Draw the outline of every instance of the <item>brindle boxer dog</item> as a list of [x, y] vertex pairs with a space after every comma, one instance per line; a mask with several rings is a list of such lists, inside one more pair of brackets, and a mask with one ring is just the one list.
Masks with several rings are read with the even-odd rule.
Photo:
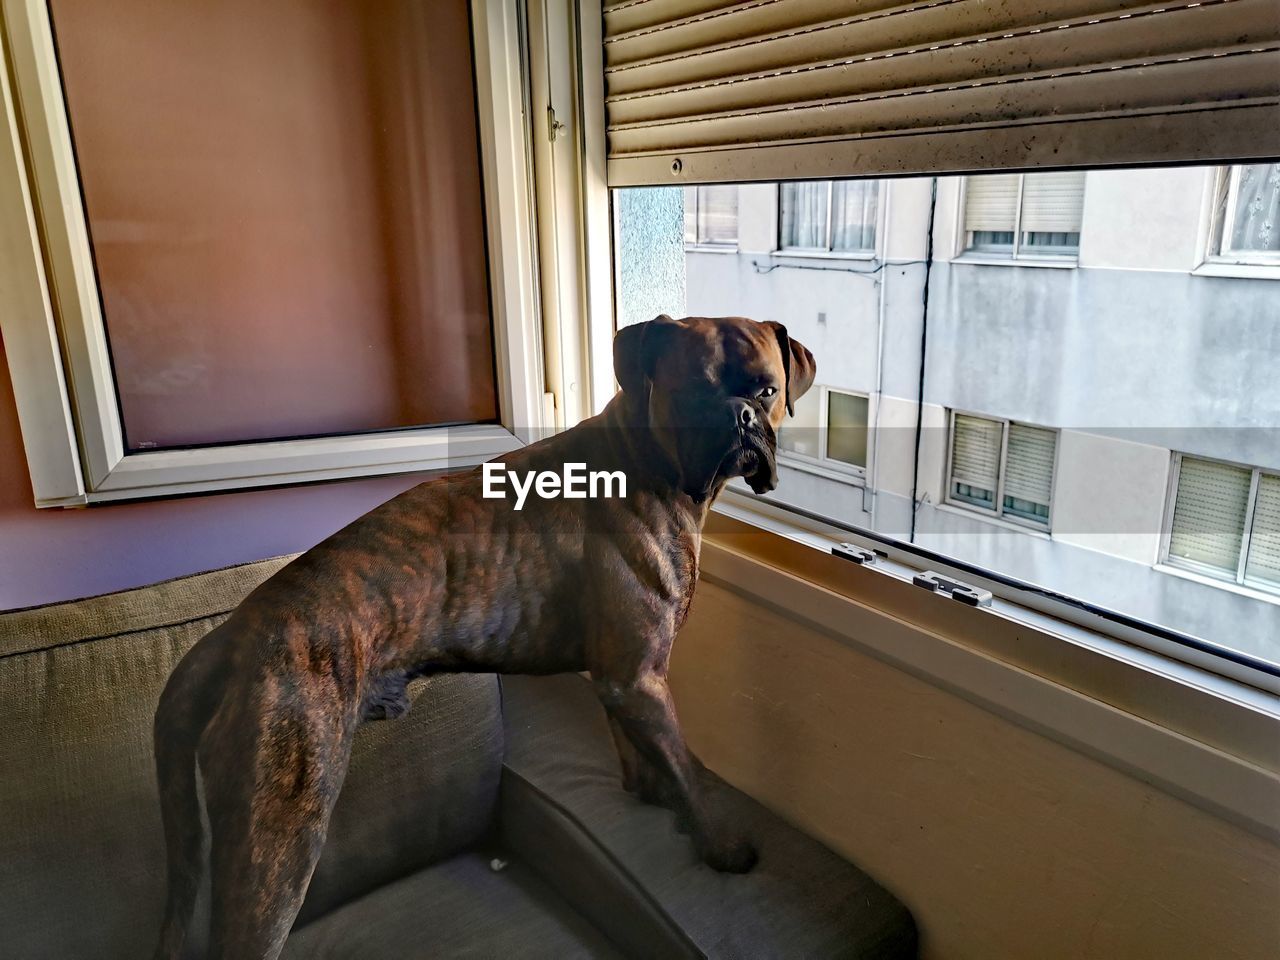
[[212, 833], [212, 957], [236, 960], [278, 957], [301, 905], [347, 768], [354, 733], [363, 720], [396, 716], [408, 709], [406, 683], [419, 675], [455, 671], [542, 674], [587, 670], [610, 719], [628, 790], [678, 809], [703, 860], [718, 871], [747, 872], [757, 859], [752, 845], [710, 815], [702, 798], [698, 764], [684, 743], [666, 680], [671, 643], [685, 619], [696, 586], [701, 530], [710, 506], [729, 479], [742, 476], [758, 493], [776, 486], [776, 429], [815, 377], [814, 359], [781, 325], [738, 318], [662, 318], [619, 331], [614, 344], [615, 373], [622, 390], [595, 419], [503, 457], [509, 471], [555, 470], [570, 462], [627, 474], [626, 499], [537, 499], [516, 512], [511, 501], [483, 498], [479, 471], [429, 481], [392, 499], [299, 557], [253, 591], [225, 622], [199, 641], [176, 666], [156, 710], [155, 749], [168, 857], [168, 896], [157, 958], [178, 958], [192, 913], [202, 866], [202, 829], [195, 774], [198, 761]]

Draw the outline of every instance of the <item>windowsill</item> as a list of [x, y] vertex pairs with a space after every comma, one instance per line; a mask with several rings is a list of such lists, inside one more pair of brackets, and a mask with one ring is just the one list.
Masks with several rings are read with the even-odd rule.
[[970, 508], [948, 501], [935, 505], [935, 509], [945, 513], [978, 520], [1008, 530], [1033, 536], [1039, 539], [1048, 541], [1052, 539], [1051, 532], [1047, 529], [1013, 521], [1001, 515], [992, 514], [980, 509]]
[[738, 244], [703, 244], [685, 243], [684, 247], [685, 253], [700, 253], [731, 254], [735, 255], [740, 252]]
[[1270, 264], [1238, 263], [1225, 260], [1212, 259], [1206, 261], [1192, 271], [1192, 275], [1201, 276], [1280, 280], [1280, 263]]
[[1265, 589], [1207, 575], [1166, 563], [1157, 563], [1152, 568], [1158, 572], [1230, 592], [1250, 599], [1257, 600], [1280, 606], [1280, 593], [1274, 593]]
[[1074, 269], [1078, 267], [1078, 258], [1063, 257], [1059, 258], [1003, 257], [978, 253], [965, 252], [953, 258], [953, 263], [1018, 267], [1029, 267], [1063, 269]]
[[[1280, 836], [1280, 755], [1280, 696], [1122, 639], [1114, 622], [1108, 634], [1089, 627], [1081, 610], [1071, 622], [1001, 595], [1001, 585], [957, 572], [953, 575], [997, 593], [991, 607], [976, 609], [911, 585], [922, 558], [909, 565], [901, 549], [819, 524], [748, 496], [725, 494], [715, 508], [702, 553], [703, 576], [752, 602], [765, 604], [993, 712], [1094, 757], [1269, 838]], [[874, 566], [857, 565], [831, 555], [832, 545], [851, 540], [880, 554]]]
[[781, 258], [831, 260], [843, 260], [872, 261], [876, 259], [877, 255], [875, 250], [857, 251], [828, 251], [817, 249], [793, 248], [782, 248], [770, 252], [771, 256]]
[[865, 469], [853, 468], [844, 469], [828, 466], [822, 463], [799, 459], [785, 454], [779, 451], [778, 465], [813, 475], [849, 484], [853, 486], [861, 487], [865, 486]]

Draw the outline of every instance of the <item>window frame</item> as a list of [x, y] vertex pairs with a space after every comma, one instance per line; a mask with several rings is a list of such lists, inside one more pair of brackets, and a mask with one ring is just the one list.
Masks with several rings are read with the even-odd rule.
[[1088, 179], [1086, 175], [1084, 191], [1081, 196], [1081, 220], [1080, 240], [1076, 245], [1074, 253], [1023, 253], [1021, 225], [1023, 200], [1027, 172], [1017, 172], [993, 170], [986, 173], [1012, 173], [1019, 178], [1018, 196], [1015, 212], [1012, 246], [1007, 256], [997, 251], [976, 249], [972, 245], [972, 231], [965, 230], [965, 219], [970, 178], [984, 176], [984, 173], [967, 173], [960, 177], [955, 221], [956, 253], [952, 259], [961, 262], [989, 265], [1019, 265], [1061, 268], [1075, 268], [1079, 266], [1080, 252], [1084, 237], [1083, 215], [1088, 187]]
[[823, 181], [827, 186], [825, 225], [826, 247], [784, 246], [782, 234], [782, 180], [776, 184], [773, 216], [775, 253], [779, 256], [842, 260], [871, 261], [880, 258], [883, 247], [885, 228], [885, 204], [881, 198], [887, 194], [887, 183], [881, 178], [864, 178], [876, 182], [877, 202], [875, 221], [875, 241], [870, 248], [855, 250], [836, 250], [832, 248], [833, 225], [832, 220], [834, 185], [838, 180], [850, 180], [855, 178], [842, 177]]
[[[955, 408], [949, 408], [944, 480], [944, 504], [989, 519], [1011, 524], [1048, 536], [1052, 535], [1060, 447], [1062, 431], [1057, 428]], [[1035, 429], [1052, 431], [1054, 435], [1054, 467], [1050, 480], [1049, 513], [1045, 523], [1041, 524], [1005, 510], [1003, 502], [1006, 476], [1008, 446], [1010, 427], [1015, 424]], [[954, 496], [952, 475], [955, 439], [955, 423], [957, 415], [1001, 423], [1001, 441], [994, 508], [988, 509]]]
[[[1269, 276], [1280, 277], [1280, 250], [1274, 253], [1228, 250], [1227, 245], [1234, 227], [1238, 204], [1238, 191], [1241, 169], [1248, 164], [1232, 164], [1218, 168], [1216, 175], [1212, 179], [1210, 195], [1209, 226], [1205, 256], [1205, 264], [1216, 264], [1228, 267], [1241, 267], [1265, 270]], [[1220, 202], [1222, 211], [1219, 216]]]
[[0, 167], [13, 167], [21, 188], [3, 195], [7, 243], [0, 251], [5, 272], [17, 271], [13, 302], [0, 305], [0, 324], [8, 351], [36, 507], [51, 507], [473, 465], [524, 445], [539, 434], [543, 419], [543, 379], [532, 234], [521, 22], [517, 5], [506, 0], [476, 0], [470, 6], [499, 422], [267, 441], [159, 451], [126, 451], [48, 8], [42, 0], [6, 0], [0, 10], [9, 45], [5, 53], [14, 85], [4, 84], [2, 104], [9, 136], [0, 135]]
[[[1262, 475], [1280, 476], [1280, 472], [1274, 472], [1260, 467], [1217, 458], [1174, 451], [1167, 488], [1157, 567], [1188, 574], [1217, 586], [1236, 588], [1272, 601], [1280, 600], [1280, 586], [1247, 577], [1246, 572], [1256, 511], [1258, 489]], [[1183, 558], [1175, 557], [1170, 554], [1172, 531], [1182, 465], [1184, 458], [1222, 464], [1250, 471], [1250, 483], [1245, 510], [1245, 517], [1234, 575], [1212, 566]]]
[[[873, 419], [872, 411], [874, 400], [869, 392], [833, 387], [821, 383], [812, 388], [818, 390], [819, 412], [818, 424], [819, 436], [819, 454], [815, 457], [798, 453], [778, 447], [777, 455], [780, 464], [828, 478], [864, 486], [874, 456]], [[831, 393], [861, 398], [867, 401], [867, 443], [866, 466], [859, 466], [828, 456], [829, 397]]]
[[725, 241], [702, 240], [698, 233], [700, 221], [699, 214], [703, 202], [702, 195], [705, 184], [694, 184], [684, 186], [684, 195], [687, 199], [691, 194], [694, 199], [693, 219], [695, 238], [691, 241], [686, 235], [684, 241], [685, 251], [691, 252], [737, 253], [740, 248], [740, 225], [739, 214], [735, 213], [735, 234], [733, 242]]

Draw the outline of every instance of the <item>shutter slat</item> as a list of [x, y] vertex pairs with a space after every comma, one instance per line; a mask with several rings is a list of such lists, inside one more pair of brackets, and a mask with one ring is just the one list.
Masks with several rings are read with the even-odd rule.
[[1007, 445], [1004, 493], [1006, 497], [1012, 497], [1046, 506], [1050, 505], [1054, 466], [1056, 439], [1055, 431], [1011, 423]]
[[[1280, 153], [1280, 21], [1275, 0], [1167, 0], [1163, 4], [1130, 0], [1059, 0], [1051, 4], [1019, 0], [862, 0], [750, 0], [722, 5], [703, 0], [649, 0], [607, 6], [604, 18], [610, 184], [669, 182], [673, 159], [679, 182], [849, 176], [917, 169], [1063, 165], [1060, 137], [1051, 128], [1082, 123], [1069, 155], [1114, 162], [1114, 126], [1095, 126], [1118, 117], [1155, 135], [1125, 141], [1123, 160], [1198, 160], [1236, 156], [1247, 142], [1252, 157]], [[974, 156], [973, 135], [994, 132], [986, 156]], [[1001, 131], [1014, 125], [1044, 128], [1042, 136]], [[908, 133], [918, 136], [911, 143], [887, 139]], [[1136, 119], [1169, 117], [1162, 126]], [[886, 149], [857, 146], [872, 138]], [[1100, 136], [1090, 140], [1084, 128], [1094, 125]], [[834, 170], [834, 157], [854, 158]]]
[[997, 421], [963, 415], [956, 415], [954, 425], [951, 482], [962, 483], [992, 491], [997, 490], [1003, 424]]
[[1081, 171], [1070, 171], [1027, 175], [1023, 193], [1021, 231], [1026, 232], [1055, 232], [1076, 233], [1080, 231], [1085, 180], [1085, 173]]
[[838, 0], [782, 0], [765, 5], [740, 5], [608, 36], [605, 48], [607, 73], [615, 75], [633, 72], [655, 76], [665, 71], [665, 78], [648, 86], [661, 86], [714, 76], [729, 76], [759, 69], [792, 69], [796, 64], [994, 36], [1028, 27], [1051, 27], [1077, 20], [1120, 16], [1129, 12], [1186, 7], [1195, 0], [1174, 0], [1161, 4], [1146, 0], [1061, 0], [1050, 6], [1003, 0], [865, 0], [861, 3], [843, 3]]
[[1271, 585], [1280, 586], [1280, 476], [1261, 474], [1259, 479], [1249, 551], [1245, 573], [1246, 579], [1264, 582]]
[[[643, 66], [618, 69], [607, 73], [607, 90], [613, 123], [791, 103], [913, 86], [972, 81], [977, 61], [1000, 63], [1000, 74], [1055, 71], [1255, 43], [1275, 39], [1277, 31], [1257, 14], [1263, 7], [1274, 7], [1275, 0], [1236, 0], [1206, 9], [1195, 7], [1100, 21], [1082, 17], [1047, 24], [1032, 22], [1018, 25], [1012, 34], [1003, 29], [967, 36], [945, 33], [903, 45], [897, 36], [884, 38], [896, 42], [887, 47], [859, 33], [829, 50], [804, 51], [822, 56], [783, 57], [783, 50], [771, 54], [770, 43], [755, 44]], [[1189, 45], [1187, 35], [1194, 28], [1196, 45]], [[812, 42], [813, 34], [792, 39]]]
[[969, 178], [966, 182], [965, 203], [965, 231], [1013, 231], [1015, 227], [1020, 176], [1016, 174], [997, 174]]
[[[1229, 56], [1126, 67], [1079, 75], [1011, 80], [994, 77], [973, 86], [940, 90], [905, 90], [832, 103], [815, 103], [791, 108], [618, 127], [609, 136], [614, 160], [631, 154], [676, 152], [720, 147], [739, 150], [758, 145], [804, 142], [822, 138], [857, 138], [880, 134], [963, 131], [981, 126], [1026, 125], [1052, 113], [1054, 120], [1102, 118], [1186, 110], [1210, 111], [1233, 99], [1241, 105], [1280, 102], [1280, 48]], [[1265, 143], [1269, 132], [1259, 128], [1253, 138], [1254, 143]], [[1238, 69], [1223, 70], [1222, 60], [1239, 60]], [[743, 179], [751, 179], [756, 172], [744, 170]]]
[[1227, 464], [1183, 457], [1180, 469], [1168, 550], [1170, 558], [1191, 561], [1234, 575], [1238, 565], [1251, 480], [1251, 471]]

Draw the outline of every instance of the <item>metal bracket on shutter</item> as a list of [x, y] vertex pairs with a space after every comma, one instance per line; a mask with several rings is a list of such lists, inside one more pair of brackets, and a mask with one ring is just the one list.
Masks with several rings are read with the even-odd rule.
[[992, 602], [992, 593], [930, 571], [926, 571], [913, 577], [913, 584], [935, 593], [942, 593], [948, 595], [953, 599], [971, 606], [980, 607], [990, 607]]
[[832, 547], [831, 551], [832, 555], [842, 558], [859, 565], [874, 565], [877, 561], [877, 555], [875, 551], [862, 548], [850, 543], [846, 542]]

